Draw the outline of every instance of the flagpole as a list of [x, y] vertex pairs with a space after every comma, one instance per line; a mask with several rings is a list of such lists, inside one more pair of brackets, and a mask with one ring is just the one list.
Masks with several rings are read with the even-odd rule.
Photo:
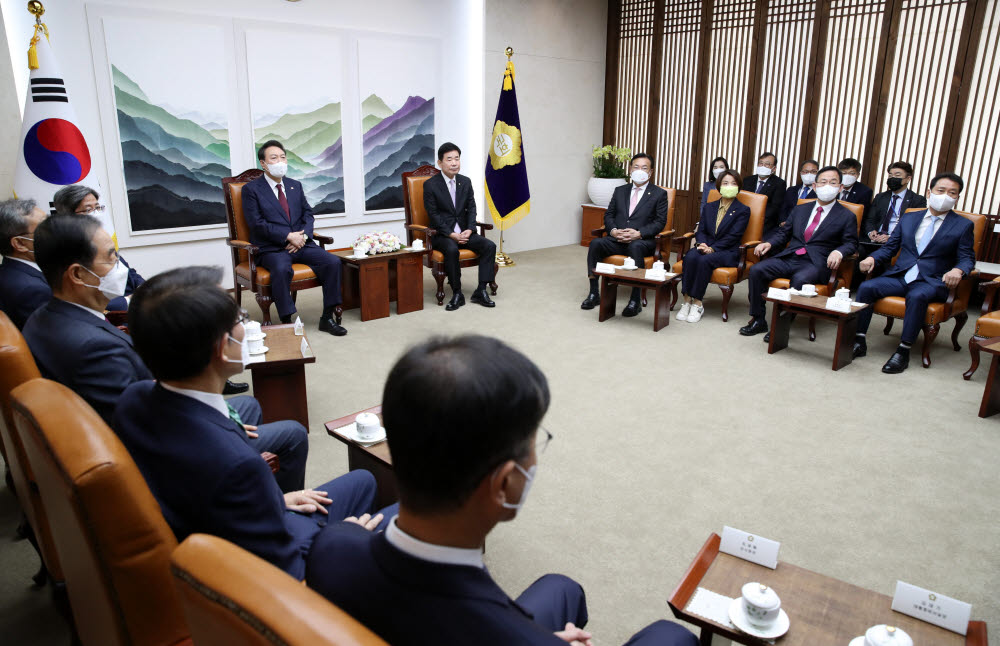
[[[498, 250], [495, 256], [495, 262], [500, 267], [510, 267], [516, 264], [512, 258], [503, 251], [503, 243], [504, 221], [501, 217], [499, 223], [500, 231], [500, 242]], [[514, 50], [509, 46], [508, 46], [505, 51], [509, 63], [510, 61]]]

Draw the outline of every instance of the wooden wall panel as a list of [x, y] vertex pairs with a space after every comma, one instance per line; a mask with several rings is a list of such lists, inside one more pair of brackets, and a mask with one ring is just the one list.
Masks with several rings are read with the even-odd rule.
[[617, 108], [617, 122], [615, 132], [615, 145], [631, 148], [634, 153], [646, 149], [649, 120], [648, 110], [653, 62], [653, 31], [655, 8], [655, 0], [622, 0], [620, 13]]

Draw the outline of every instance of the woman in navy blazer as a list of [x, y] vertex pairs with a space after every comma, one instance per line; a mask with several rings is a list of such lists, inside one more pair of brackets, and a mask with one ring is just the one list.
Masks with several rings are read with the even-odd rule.
[[726, 158], [720, 156], [712, 160], [709, 171], [708, 179], [703, 186], [701, 204], [702, 208], [707, 202], [710, 191], [716, 188], [716, 181], [723, 171], [730, 169]]
[[724, 189], [729, 196], [704, 204], [701, 209], [700, 221], [695, 234], [695, 247], [686, 254], [683, 260], [682, 293], [684, 297], [684, 303], [677, 315], [677, 320], [695, 323], [701, 319], [704, 309], [702, 301], [714, 269], [721, 266], [737, 266], [739, 258], [739, 246], [750, 217], [750, 209], [736, 199], [743, 180], [735, 170], [727, 169], [716, 179], [715, 186], [721, 193]]

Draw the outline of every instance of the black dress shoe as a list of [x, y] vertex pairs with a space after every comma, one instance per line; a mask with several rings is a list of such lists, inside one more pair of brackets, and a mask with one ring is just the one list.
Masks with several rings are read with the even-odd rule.
[[633, 317], [639, 314], [642, 310], [642, 306], [640, 302], [635, 300], [630, 300], [627, 305], [622, 312], [623, 317]]
[[600, 302], [600, 298], [598, 294], [590, 293], [585, 300], [581, 303], [581, 309], [586, 310], [590, 310], [596, 307]]
[[898, 374], [903, 372], [908, 367], [909, 359], [909, 351], [907, 351], [898, 349], [890, 358], [882, 368], [882, 372], [888, 374]]
[[331, 318], [322, 318], [319, 323], [319, 330], [335, 336], [343, 336], [347, 334], [347, 330], [342, 326], [338, 324]]
[[754, 319], [745, 326], [739, 329], [740, 336], [753, 336], [759, 334], [768, 332], [768, 324], [763, 320]]
[[763, 340], [765, 343], [769, 343], [770, 337], [770, 332], [769, 332], [764, 335]]
[[470, 298], [471, 302], [479, 304], [485, 307], [491, 308], [495, 307], [495, 302], [492, 301], [485, 288], [475, 290]]
[[249, 391], [249, 384], [245, 383], [238, 383], [227, 380], [224, 387], [223, 395], [231, 395], [243, 393]]
[[465, 300], [464, 295], [460, 292], [456, 292], [452, 297], [448, 304], [445, 307], [446, 311], [452, 311], [456, 310], [465, 304]]
[[858, 358], [866, 356], [867, 352], [867, 348], [866, 339], [863, 337], [857, 337], [853, 345], [852, 354], [852, 358]]

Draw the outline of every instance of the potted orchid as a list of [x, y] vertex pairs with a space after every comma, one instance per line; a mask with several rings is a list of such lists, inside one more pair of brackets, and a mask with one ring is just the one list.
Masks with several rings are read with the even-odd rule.
[[596, 146], [592, 150], [594, 176], [589, 179], [587, 189], [591, 202], [599, 206], [607, 207], [616, 188], [626, 183], [628, 176], [626, 167], [632, 155], [631, 149], [607, 145], [602, 147]]

